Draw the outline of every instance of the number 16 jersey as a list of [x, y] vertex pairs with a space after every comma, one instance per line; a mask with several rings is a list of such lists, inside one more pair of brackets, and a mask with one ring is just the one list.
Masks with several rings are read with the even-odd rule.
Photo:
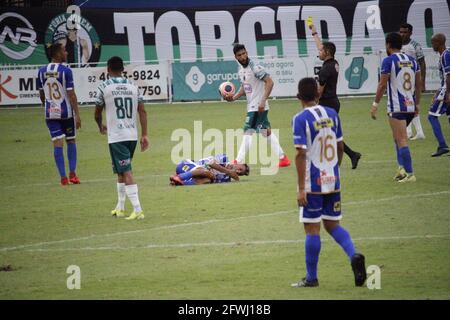
[[113, 77], [99, 84], [95, 105], [100, 106], [105, 108], [108, 139], [108, 143], [112, 143], [124, 141], [137, 141], [138, 137], [136, 116], [138, 107], [138, 103], [143, 101], [143, 99], [139, 92], [139, 88], [127, 79], [122, 77]]
[[337, 149], [337, 142], [344, 140], [339, 117], [335, 110], [319, 105], [315, 106], [306, 108], [301, 112], [295, 115], [292, 121], [293, 135], [294, 145], [298, 148], [307, 149], [306, 158], [305, 190], [307, 193], [320, 194], [334, 193], [340, 191], [340, 178]]

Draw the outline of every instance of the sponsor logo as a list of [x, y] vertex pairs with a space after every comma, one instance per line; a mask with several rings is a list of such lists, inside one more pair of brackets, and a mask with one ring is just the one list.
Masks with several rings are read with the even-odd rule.
[[9, 74], [6, 79], [2, 83], [2, 76], [0, 73], [0, 103], [2, 100], [2, 92], [8, 97], [11, 99], [16, 99], [17, 97], [17, 96], [13, 94], [4, 87], [4, 85], [12, 80], [12, 78]]
[[205, 82], [205, 76], [197, 66], [192, 66], [190, 70], [187, 74], [185, 78], [186, 84], [190, 87], [192, 91], [196, 93], [200, 91]]
[[45, 47], [48, 60], [50, 61], [50, 49], [54, 43], [60, 43], [64, 44], [68, 53], [67, 62], [71, 67], [78, 67], [95, 66], [95, 63], [99, 61], [101, 48], [100, 39], [93, 25], [85, 18], [81, 14], [80, 7], [73, 5], [68, 7], [66, 13], [59, 14], [50, 21], [45, 34]]
[[[8, 12], [0, 15], [0, 50], [7, 56], [15, 60], [23, 60], [29, 57], [33, 52], [36, 47], [36, 34], [30, 22], [20, 14], [11, 12]], [[9, 22], [12, 25], [23, 25], [16, 27], [14, 31], [8, 24]]]
[[118, 161], [120, 166], [126, 166], [130, 164], [131, 163], [131, 159], [127, 158], [129, 159], [121, 160]]

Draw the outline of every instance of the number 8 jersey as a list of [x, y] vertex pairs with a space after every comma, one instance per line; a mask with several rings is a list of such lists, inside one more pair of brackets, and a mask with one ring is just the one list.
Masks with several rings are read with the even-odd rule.
[[387, 113], [413, 113], [416, 109], [415, 77], [417, 72], [420, 72], [420, 68], [416, 60], [412, 57], [406, 54], [400, 53], [395, 53], [383, 59], [381, 70], [381, 74], [389, 74], [390, 76], [387, 89]]
[[99, 84], [95, 102], [95, 106], [102, 106], [105, 108], [108, 139], [108, 143], [112, 143], [124, 141], [137, 141], [138, 137], [136, 116], [138, 107], [138, 103], [143, 101], [143, 97], [139, 94], [139, 88], [126, 78], [120, 77], [113, 77]]
[[67, 90], [73, 90], [74, 88], [72, 71], [69, 66], [57, 63], [51, 63], [40, 68], [38, 72], [37, 87], [38, 90], [43, 90], [45, 95], [45, 119], [68, 119], [73, 117], [73, 110], [67, 95]]
[[321, 194], [340, 192], [340, 179], [337, 149], [337, 142], [343, 140], [342, 131], [339, 117], [334, 109], [317, 105], [315, 106], [306, 108], [301, 112], [295, 115], [292, 122], [294, 145], [298, 148], [306, 149], [307, 153], [306, 166], [305, 189], [306, 193]]

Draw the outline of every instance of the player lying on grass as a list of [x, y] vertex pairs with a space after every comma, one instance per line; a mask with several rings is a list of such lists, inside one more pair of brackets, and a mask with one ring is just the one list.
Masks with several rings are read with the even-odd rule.
[[187, 159], [182, 161], [177, 165], [176, 174], [170, 177], [170, 184], [175, 186], [178, 185], [195, 185], [215, 183], [223, 183], [230, 182], [231, 179], [239, 181], [239, 176], [245, 175], [249, 175], [249, 168], [247, 164], [233, 164], [228, 162], [227, 156], [222, 154], [214, 157], [212, 156], [196, 161]]

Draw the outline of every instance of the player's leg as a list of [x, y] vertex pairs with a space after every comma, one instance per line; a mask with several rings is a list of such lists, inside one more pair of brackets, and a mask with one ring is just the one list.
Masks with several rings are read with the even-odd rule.
[[[126, 215], [125, 212], [125, 203], [126, 199], [125, 184], [123, 174], [119, 173], [117, 173], [118, 180], [117, 183], [117, 190], [118, 200], [115, 209], [111, 211], [112, 216], [117, 217], [123, 217]], [[113, 167], [114, 169], [114, 164]]]
[[407, 135], [408, 139], [412, 139], [413, 137], [413, 132], [412, 128], [413, 126], [413, 122], [411, 122], [407, 127]]
[[391, 114], [389, 118], [389, 122], [393, 133], [394, 139], [398, 147], [399, 151], [398, 151], [401, 158], [401, 162], [406, 172], [406, 176], [402, 179], [398, 180], [398, 182], [414, 182], [416, 179], [413, 172], [412, 160], [410, 150], [408, 144], [408, 140], [406, 132], [406, 128], [409, 123], [412, 119], [413, 115], [411, 114]]
[[414, 137], [410, 137], [409, 133], [408, 135], [408, 139], [409, 138], [412, 140], [425, 139], [425, 137], [421, 123], [419, 114], [416, 114], [418, 115], [414, 117], [411, 123], [407, 128], [414, 126], [416, 131], [416, 135]]
[[317, 273], [317, 268], [321, 246], [320, 231], [321, 211], [323, 199], [321, 195], [314, 195], [308, 194], [307, 197], [308, 204], [304, 207], [299, 207], [299, 214], [300, 222], [304, 224], [304, 229], [306, 234], [305, 243], [305, 253], [306, 277], [302, 279], [297, 283], [293, 283], [291, 287], [315, 287], [319, 285]]
[[240, 146], [236, 160], [234, 162], [240, 163], [244, 163], [245, 161], [245, 157], [252, 144], [253, 133], [255, 132], [257, 117], [257, 112], [248, 112], [245, 120], [244, 129], [243, 127], [244, 132], [243, 139]]
[[351, 264], [354, 274], [356, 286], [362, 286], [367, 278], [365, 266], [365, 256], [356, 252], [353, 242], [349, 233], [346, 229], [341, 226], [339, 222], [342, 218], [341, 209], [341, 203], [340, 192], [324, 196], [322, 220], [326, 230], [341, 247], [347, 255]]
[[80, 180], [76, 174], [77, 158], [76, 135], [76, 131], [75, 122], [74, 118], [69, 118], [71, 119], [62, 120], [63, 132], [64, 130], [67, 146], [67, 153], [69, 165], [69, 179], [70, 183], [75, 184], [79, 184]]
[[47, 119], [46, 124], [49, 130], [51, 137], [54, 149], [54, 160], [60, 176], [61, 185], [64, 186], [69, 184], [69, 181], [66, 175], [63, 148], [63, 144], [64, 144], [63, 140], [65, 136], [62, 125], [60, 120], [53, 120]]
[[445, 101], [434, 100], [429, 110], [428, 119], [432, 127], [435, 137], [438, 142], [438, 146], [437, 151], [430, 156], [435, 157], [440, 156], [449, 152], [449, 149], [442, 132], [441, 126], [439, 121], [439, 117], [447, 111], [448, 107], [444, 102]]
[[257, 127], [260, 127], [262, 129], [261, 132], [264, 137], [267, 137], [267, 141], [270, 146], [275, 154], [278, 155], [279, 161], [278, 167], [286, 167], [290, 165], [290, 161], [284, 152], [280, 144], [278, 139], [275, 134], [272, 134], [270, 123], [268, 117], [268, 109], [262, 113], [258, 114]]

